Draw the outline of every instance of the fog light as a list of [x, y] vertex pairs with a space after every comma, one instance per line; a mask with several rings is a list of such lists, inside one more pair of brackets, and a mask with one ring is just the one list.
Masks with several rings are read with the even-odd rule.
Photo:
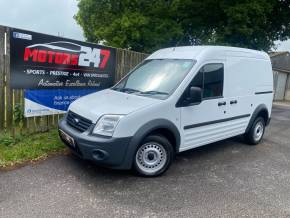
[[94, 159], [99, 161], [104, 160], [108, 157], [108, 153], [102, 150], [94, 150], [93, 153], [93, 157]]

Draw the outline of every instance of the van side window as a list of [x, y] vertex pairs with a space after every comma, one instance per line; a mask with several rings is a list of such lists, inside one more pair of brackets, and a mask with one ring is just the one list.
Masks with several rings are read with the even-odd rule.
[[223, 95], [223, 87], [224, 73], [224, 69], [223, 64], [208, 64], [203, 67], [204, 80], [203, 91], [203, 98], [207, 98], [220, 97]]
[[194, 78], [190, 84], [190, 86], [198, 87], [202, 89], [203, 91], [203, 99], [219, 97], [223, 96], [223, 90], [224, 72], [224, 68], [223, 64], [205, 64], [200, 70]]
[[198, 87], [202, 89], [203, 89], [203, 70], [201, 69], [194, 78], [190, 84], [190, 87]]

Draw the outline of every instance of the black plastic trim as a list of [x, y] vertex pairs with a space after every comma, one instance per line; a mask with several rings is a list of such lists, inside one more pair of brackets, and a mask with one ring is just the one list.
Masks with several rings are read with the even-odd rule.
[[179, 150], [181, 138], [180, 133], [178, 129], [175, 124], [168, 120], [164, 119], [157, 119], [149, 122], [143, 125], [143, 126], [139, 128], [132, 138], [128, 147], [125, 159], [127, 164], [130, 164], [125, 166], [127, 167], [125, 168], [131, 168], [136, 151], [138, 147], [142, 142], [143, 139], [151, 132], [158, 129], [166, 129], [170, 131], [174, 135], [176, 143], [176, 152], [180, 151]]
[[246, 131], [245, 131], [246, 133], [249, 132], [250, 129], [253, 124], [253, 123], [258, 115], [261, 111], [266, 111], [267, 113], [268, 119], [267, 117], [266, 123], [267, 125], [269, 118], [269, 112], [265, 104], [260, 104], [255, 110], [252, 114], [251, 118], [247, 127]]
[[108, 138], [94, 136], [87, 134], [83, 134], [79, 132], [79, 131], [68, 125], [65, 119], [61, 119], [59, 122], [59, 129], [60, 129], [73, 138], [75, 142], [75, 146], [71, 146], [67, 143], [61, 138], [66, 145], [70, 148], [72, 152], [78, 156], [83, 159], [90, 160], [99, 165], [106, 166], [111, 168], [122, 169], [129, 169], [130, 164], [127, 159], [125, 159], [130, 142], [133, 137], [128, 137], [116, 138], [112, 137]]
[[236, 100], [231, 100], [230, 102], [231, 106], [233, 104], [237, 104], [239, 102]]
[[[144, 138], [151, 132], [160, 128], [165, 129], [169, 131], [174, 135], [176, 143], [176, 151], [179, 152], [180, 140], [180, 133], [178, 129], [175, 124], [168, 120], [164, 119], [159, 119], [153, 120], [145, 124], [141, 127], [138, 130], [133, 136], [121, 138], [109, 138], [99, 137], [88, 134], [82, 134], [67, 124], [66, 119], [59, 120], [59, 129], [61, 129], [69, 135], [74, 138], [76, 143], [76, 147], [74, 148], [70, 146], [69, 147], [74, 153], [84, 159], [91, 160], [100, 165], [105, 166], [112, 168], [119, 169], [131, 169], [136, 150]], [[102, 154], [105, 156], [103, 158], [99, 158], [98, 154]]]
[[[84, 132], [88, 130], [92, 124], [92, 121], [72, 111], [68, 111], [68, 113], [66, 115], [66, 120], [68, 124], [69, 125], [77, 130], [81, 132]], [[78, 120], [77, 122], [74, 120]]]
[[267, 127], [269, 125], [271, 121], [271, 117], [267, 120], [266, 125]]
[[250, 114], [244, 114], [246, 115], [242, 115], [229, 118], [217, 120], [206, 122], [195, 124], [184, 126], [184, 130], [194, 128], [203, 126], [210, 125], [218, 123], [230, 121], [238, 119], [245, 118], [250, 116]]
[[224, 98], [223, 94], [222, 96], [218, 96], [210, 97], [202, 98], [202, 101], [211, 100], [215, 99], [219, 99]]
[[222, 101], [224, 102], [218, 102], [218, 106], [225, 106], [226, 105], [226, 101]]
[[255, 92], [255, 95], [265, 94], [269, 94], [274, 92], [272, 91], [265, 91], [263, 92]]

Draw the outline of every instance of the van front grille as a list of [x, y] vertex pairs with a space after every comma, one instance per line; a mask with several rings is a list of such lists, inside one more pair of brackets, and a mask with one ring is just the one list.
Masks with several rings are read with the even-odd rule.
[[82, 132], [86, 131], [92, 124], [92, 121], [89, 120], [71, 111], [69, 111], [67, 115], [67, 116], [66, 120], [69, 125], [74, 128]]

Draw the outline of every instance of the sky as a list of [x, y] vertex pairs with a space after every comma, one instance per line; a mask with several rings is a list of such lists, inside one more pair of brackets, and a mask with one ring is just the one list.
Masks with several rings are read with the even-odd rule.
[[76, 22], [73, 17], [77, 13], [78, 9], [76, 0], [0, 0], [0, 6], [1, 10], [0, 15], [0, 25], [8, 26], [28, 30], [44, 33], [52, 35], [59, 35], [70, 38], [78, 40], [84, 40], [83, 33], [82, 29]]
[[[77, 24], [73, 17], [77, 13], [78, 9], [77, 4], [77, 0], [0, 0], [0, 6], [1, 10], [0, 17], [0, 25], [8, 26], [38, 32], [44, 33], [52, 35], [58, 35], [69, 38], [79, 40], [84, 40], [82, 28]], [[276, 42], [278, 51], [290, 51], [290, 40], [283, 42]]]

